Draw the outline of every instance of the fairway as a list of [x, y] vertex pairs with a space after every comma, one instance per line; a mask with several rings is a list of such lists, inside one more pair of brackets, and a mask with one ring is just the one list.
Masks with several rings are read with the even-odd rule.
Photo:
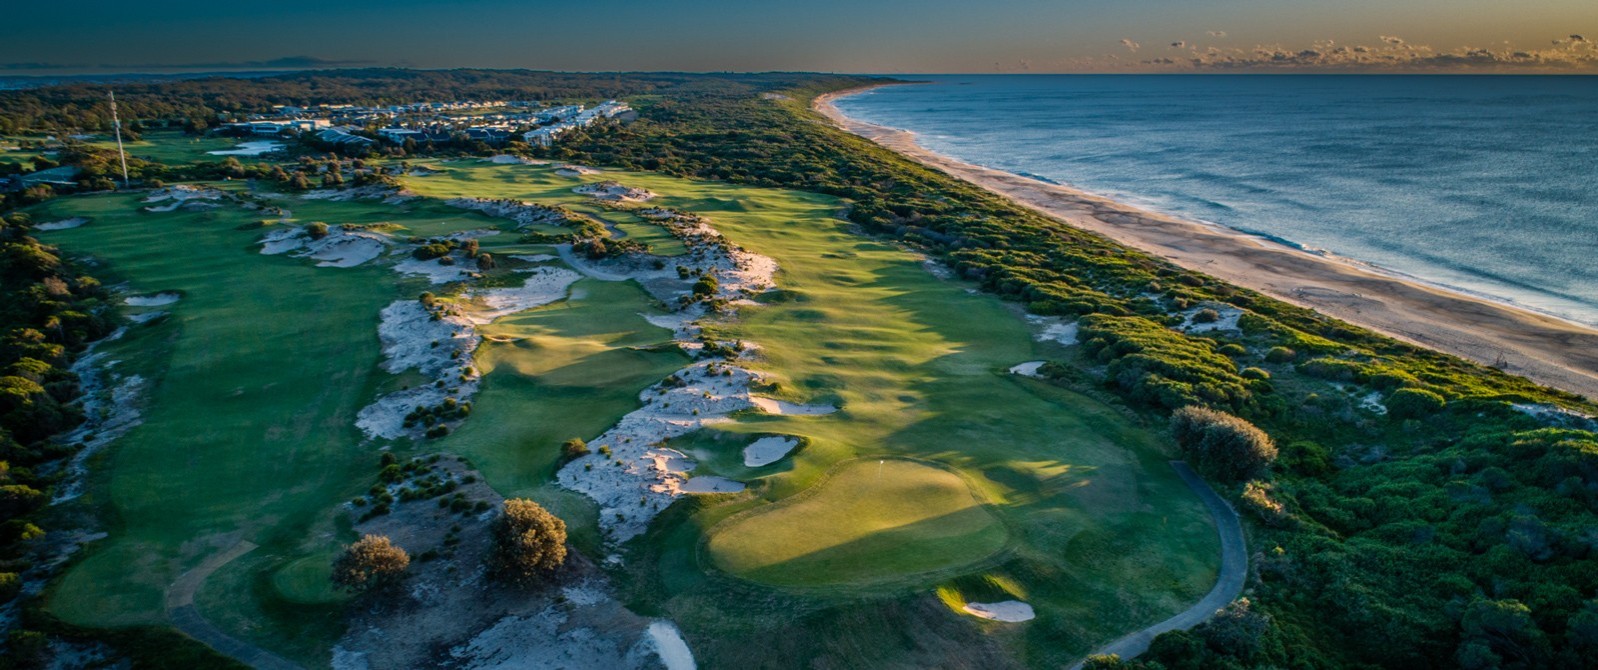
[[846, 464], [816, 488], [789, 501], [731, 519], [711, 531], [708, 549], [715, 566], [748, 580], [783, 586], [863, 585], [967, 565], [989, 557], [1002, 549], [1008, 536], [1001, 523], [976, 500], [963, 480], [950, 471], [911, 461], [892, 459], [856, 461]]
[[[178, 575], [243, 539], [261, 548], [221, 567], [200, 586], [196, 606], [216, 626], [308, 665], [322, 665], [339, 633], [343, 598], [325, 587], [327, 556], [350, 538], [343, 504], [372, 486], [379, 451], [461, 453], [501, 495], [533, 497], [567, 520], [575, 548], [592, 557], [619, 556], [609, 567], [634, 601], [671, 619], [701, 645], [694, 652], [708, 667], [763, 662], [751, 644], [777, 625], [813, 639], [842, 636], [852, 646], [892, 648], [893, 616], [954, 579], [1008, 579], [1039, 614], [1011, 643], [1040, 659], [1062, 660], [1115, 633], [1173, 614], [1205, 591], [1215, 574], [1216, 539], [1204, 509], [1170, 469], [1165, 438], [1096, 399], [1004, 372], [1018, 362], [1072, 354], [1055, 343], [1038, 342], [1012, 306], [929, 273], [920, 256], [897, 246], [861, 237], [836, 215], [846, 203], [823, 195], [614, 171], [572, 179], [549, 167], [462, 160], [401, 181], [417, 198], [401, 202], [314, 200], [260, 190], [255, 197], [292, 210], [290, 221], [367, 224], [402, 239], [479, 230], [482, 249], [499, 258], [543, 258], [500, 267], [482, 281], [502, 286], [557, 250], [521, 236], [513, 221], [445, 205], [449, 197], [507, 198], [568, 207], [670, 256], [685, 248], [659, 224], [571, 190], [581, 184], [612, 179], [659, 195], [648, 204], [701, 215], [732, 242], [777, 261], [776, 291], [703, 326], [707, 337], [753, 343], [759, 354], [738, 362], [770, 380], [762, 396], [839, 408], [827, 415], [740, 413], [672, 442], [701, 461], [696, 473], [745, 482], [747, 492], [672, 504], [643, 538], [619, 547], [602, 542], [594, 500], [553, 483], [565, 439], [594, 439], [639, 406], [639, 392], [692, 362], [667, 329], [649, 323], [667, 310], [635, 282], [582, 278], [566, 298], [485, 324], [473, 364], [484, 374], [470, 418], [440, 440], [369, 440], [352, 425], [360, 407], [416, 379], [384, 372], [376, 331], [380, 309], [396, 299], [460, 290], [395, 272], [387, 259], [348, 268], [320, 268], [305, 259], [260, 254], [259, 239], [278, 222], [238, 206], [147, 213], [133, 194], [64, 198], [33, 208], [37, 221], [87, 217], [87, 226], [43, 233], [43, 240], [99, 263], [97, 274], [132, 293], [177, 292], [169, 317], [134, 326], [104, 350], [151, 383], [142, 424], [102, 455], [85, 502], [109, 510], [119, 523], [58, 581], [45, 604], [50, 613], [85, 627], [164, 624], [163, 596]], [[804, 446], [758, 468], [743, 466], [742, 447], [764, 435], [792, 436]]]

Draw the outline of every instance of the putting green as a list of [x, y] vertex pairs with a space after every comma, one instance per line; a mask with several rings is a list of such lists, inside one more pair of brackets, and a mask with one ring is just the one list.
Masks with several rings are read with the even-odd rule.
[[716, 567], [752, 581], [781, 586], [869, 585], [966, 566], [991, 556], [1004, 548], [1008, 535], [1003, 525], [974, 496], [960, 475], [906, 459], [856, 461], [842, 467], [814, 490], [787, 502], [733, 518], [711, 531], [708, 552]]

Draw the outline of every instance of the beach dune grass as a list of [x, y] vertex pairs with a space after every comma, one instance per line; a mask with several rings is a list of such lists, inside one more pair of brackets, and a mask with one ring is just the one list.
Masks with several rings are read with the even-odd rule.
[[728, 520], [710, 531], [707, 547], [714, 566], [747, 580], [779, 586], [864, 586], [883, 581], [903, 581], [907, 576], [944, 571], [981, 561], [1004, 549], [1008, 536], [1003, 524], [976, 499], [962, 477], [943, 468], [904, 459], [867, 460], [847, 462], [812, 491]]

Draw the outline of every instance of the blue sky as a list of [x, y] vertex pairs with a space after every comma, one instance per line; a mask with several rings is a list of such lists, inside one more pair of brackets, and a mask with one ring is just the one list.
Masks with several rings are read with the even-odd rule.
[[1037, 72], [1210, 70], [1393, 70], [1598, 71], [1598, 11], [1594, 0], [920, 0], [812, 0], [808, 2], [594, 0], [555, 2], [519, 0], [310, 2], [305, 0], [241, 3], [152, 0], [137, 2], [15, 2], [0, 25], [0, 69], [16, 73], [80, 70], [320, 63], [427, 67], [521, 67], [568, 70], [813, 70], [859, 72]]

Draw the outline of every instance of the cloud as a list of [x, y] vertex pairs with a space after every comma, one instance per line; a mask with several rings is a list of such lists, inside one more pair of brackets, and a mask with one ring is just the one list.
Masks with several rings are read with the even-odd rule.
[[1140, 48], [1140, 44], [1128, 38], [1124, 38], [1120, 40], [1120, 44], [1135, 53]]
[[1478, 71], [1501, 72], [1524, 71], [1598, 71], [1598, 47], [1579, 34], [1553, 41], [1555, 47], [1543, 49], [1514, 49], [1506, 43], [1502, 48], [1464, 46], [1448, 50], [1439, 50], [1426, 45], [1411, 43], [1399, 37], [1384, 34], [1377, 45], [1341, 45], [1329, 40], [1318, 41], [1307, 47], [1290, 48], [1280, 45], [1261, 45], [1245, 48], [1219, 48], [1213, 46], [1194, 51], [1192, 57], [1183, 59], [1153, 58], [1137, 62], [1143, 69], [1205, 71], [1261, 71], [1284, 70], [1350, 72], [1370, 71], [1384, 72]]

